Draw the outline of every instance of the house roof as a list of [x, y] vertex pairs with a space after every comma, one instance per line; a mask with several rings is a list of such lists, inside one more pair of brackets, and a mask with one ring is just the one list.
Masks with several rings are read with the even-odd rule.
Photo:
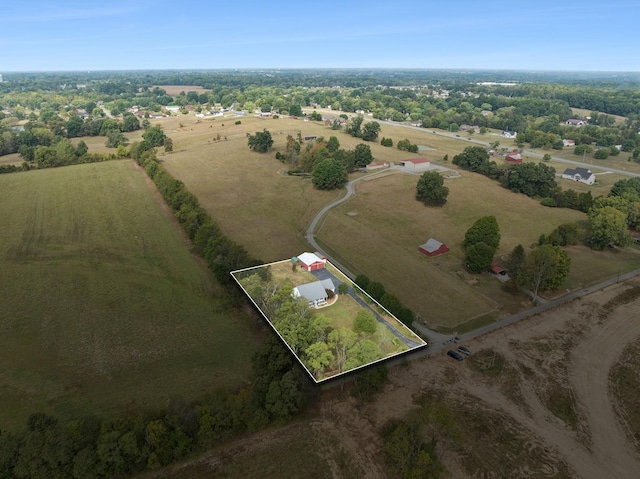
[[444, 244], [433, 238], [430, 238], [426, 243], [420, 246], [420, 248], [430, 253], [438, 250]]
[[498, 263], [496, 262], [495, 262], [491, 264], [491, 271], [496, 274], [499, 274], [505, 271], [506, 271], [504, 267]]
[[424, 158], [414, 158], [412, 159], [408, 159], [403, 161], [405, 162], [409, 162], [415, 164], [427, 163], [430, 162], [430, 159]]
[[306, 265], [310, 265], [318, 262], [322, 262], [324, 263], [320, 257], [319, 257], [314, 253], [305, 252], [297, 257], [299, 261]]
[[569, 168], [564, 171], [563, 175], [571, 176], [580, 175], [580, 177], [587, 179], [593, 174], [590, 170], [583, 168], [578, 167], [574, 169]]
[[513, 152], [508, 154], [505, 157], [505, 159], [522, 160], [522, 156], [518, 153]]
[[322, 281], [317, 281], [315, 282], [309, 283], [298, 286], [295, 288], [298, 292], [301, 297], [303, 297], [309, 301], [316, 301], [324, 299], [328, 296], [326, 292]]

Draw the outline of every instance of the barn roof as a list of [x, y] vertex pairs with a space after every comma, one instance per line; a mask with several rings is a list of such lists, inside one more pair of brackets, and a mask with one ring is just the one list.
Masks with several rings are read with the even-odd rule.
[[425, 251], [426, 251], [431, 253], [436, 251], [444, 244], [433, 238], [431, 238], [425, 243], [419, 247]]
[[405, 162], [409, 162], [415, 164], [427, 163], [430, 162], [430, 159], [424, 158], [415, 158], [411, 159], [403, 160]]
[[303, 253], [297, 257], [299, 261], [306, 265], [310, 265], [319, 262], [323, 262], [321, 258], [319, 257], [314, 253], [305, 252]]

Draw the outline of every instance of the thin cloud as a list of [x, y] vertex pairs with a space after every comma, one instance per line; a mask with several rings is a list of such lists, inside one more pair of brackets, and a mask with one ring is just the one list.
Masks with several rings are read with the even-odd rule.
[[53, 22], [94, 18], [109, 16], [118, 16], [132, 13], [138, 10], [138, 7], [128, 6], [121, 7], [101, 8], [102, 7], [92, 8], [72, 8], [51, 10], [42, 12], [32, 12], [13, 15], [3, 15], [0, 19], [1, 23], [39, 22]]

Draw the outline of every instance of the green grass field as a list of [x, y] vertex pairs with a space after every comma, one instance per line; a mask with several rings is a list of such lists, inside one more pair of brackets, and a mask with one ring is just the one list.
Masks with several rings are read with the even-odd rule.
[[130, 161], [107, 162], [0, 176], [0, 197], [4, 213], [1, 237], [0, 274], [3, 293], [0, 297], [0, 405], [0, 428], [21, 427], [28, 415], [39, 410], [68, 418], [93, 413], [103, 416], [138, 407], [161, 407], [174, 395], [191, 400], [214, 388], [239, 386], [246, 380], [250, 356], [256, 345], [256, 331], [246, 316], [227, 311], [223, 297], [205, 267], [191, 255], [179, 229], [146, 175]]

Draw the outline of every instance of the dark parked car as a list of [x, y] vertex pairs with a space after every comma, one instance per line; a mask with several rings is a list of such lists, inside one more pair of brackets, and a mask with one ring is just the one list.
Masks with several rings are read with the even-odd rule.
[[463, 346], [460, 346], [457, 348], [459, 352], [461, 352], [466, 355], [470, 355], [471, 354], [470, 350]]
[[463, 358], [460, 354], [453, 350], [448, 350], [447, 355], [448, 355], [458, 361], [462, 361], [463, 359]]

